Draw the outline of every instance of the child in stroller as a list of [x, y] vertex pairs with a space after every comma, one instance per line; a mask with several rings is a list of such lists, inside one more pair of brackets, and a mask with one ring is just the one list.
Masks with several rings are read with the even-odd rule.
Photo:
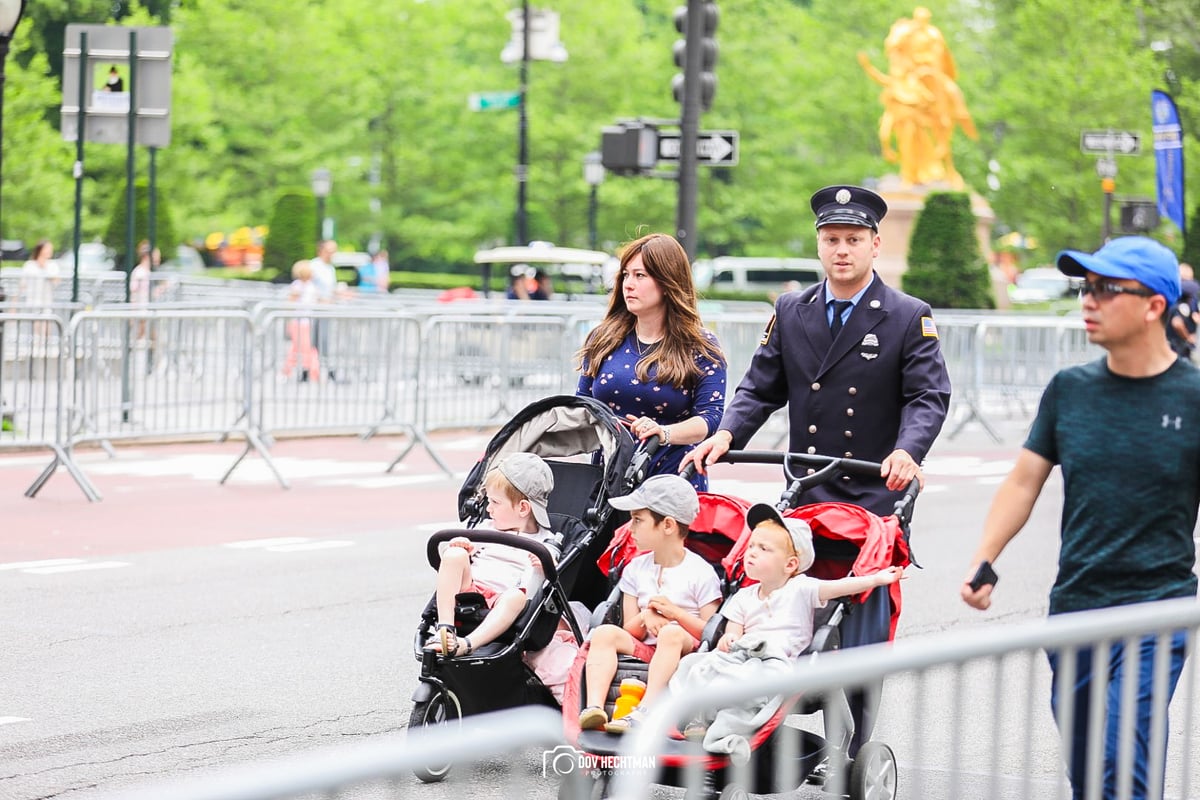
[[[566, 680], [572, 655], [584, 636], [570, 602], [579, 600], [590, 608], [604, 597], [594, 586], [605, 581], [594, 564], [616, 525], [607, 497], [626, 493], [644, 477], [644, 459], [635, 460], [635, 443], [613, 414], [604, 405], [587, 397], [553, 396], [526, 406], [498, 431], [467, 478], [459, 495], [459, 515], [468, 527], [439, 531], [429, 538], [426, 550], [430, 565], [455, 586], [431, 597], [422, 614], [413, 641], [413, 654], [421, 666], [409, 728], [458, 722], [464, 716], [529, 704], [560, 705], [552, 686], [542, 680], [533, 665], [556, 648], [569, 650], [558, 681]], [[524, 589], [514, 621], [500, 630], [478, 632], [494, 613], [512, 609], [488, 608], [482, 596], [452, 591], [463, 587], [467, 570], [440, 569], [444, 558], [462, 559], [469, 549], [448, 543], [464, 538], [471, 547], [504, 546], [508, 552], [519, 551], [512, 563], [512, 573], [520, 566]], [[487, 486], [497, 471], [526, 496], [529, 516], [561, 538], [559, 558], [536, 536], [476, 529], [485, 518]], [[425, 782], [442, 781], [449, 772], [449, 764], [431, 764], [414, 771]], [[515, 472], [496, 470], [500, 464], [525, 464]], [[470, 579], [479, 583], [479, 562], [471, 567]], [[511, 506], [520, 513], [522, 503], [519, 496]], [[550, 481], [537, 464], [550, 471]], [[522, 454], [516, 462], [508, 462], [514, 454]]]
[[650, 551], [633, 559], [623, 570], [618, 587], [622, 594], [623, 625], [603, 624], [593, 632], [587, 657], [586, 704], [579, 716], [580, 729], [603, 729], [611, 733], [622, 733], [639, 718], [632, 714], [610, 722], [602, 702], [617, 668], [618, 655], [632, 656], [650, 664], [642, 703], [647, 704], [665, 687], [681, 658], [696, 649], [705, 624], [718, 607], [723, 593], [715, 573], [702, 557], [684, 547], [689, 528], [700, 510], [695, 489], [684, 479], [674, 475], [657, 475], [648, 479], [631, 494], [608, 500], [614, 508], [631, 511], [630, 532], [638, 546]]
[[[861, 593], [900, 580], [904, 568], [893, 565], [866, 575], [823, 581], [805, 575], [816, 559], [811, 528], [803, 519], [785, 518], [772, 506], [760, 503], [751, 507], [746, 516], [751, 531], [744, 557], [745, 575], [758, 583], [741, 589], [722, 606], [721, 613], [726, 619], [725, 631], [712, 650], [691, 654], [682, 660], [669, 685], [672, 692], [694, 692], [718, 680], [753, 680], [774, 671], [791, 671], [793, 660], [812, 644], [816, 609], [823, 608], [829, 600]], [[686, 739], [701, 740], [707, 752], [728, 753], [743, 761], [750, 757], [747, 738], [767, 721], [782, 702], [782, 698], [762, 698], [751, 705], [733, 709], [711, 710], [693, 719], [682, 732]]]
[[[540, 559], [533, 553], [496, 544], [475, 546], [465, 535], [450, 539], [443, 553], [437, 579], [436, 600], [438, 614], [437, 639], [426, 647], [448, 657], [469, 655], [474, 648], [494, 641], [512, 625], [528, 602], [528, 595], [544, 577]], [[530, 453], [517, 452], [507, 456], [484, 478], [488, 513], [496, 531], [509, 531], [545, 546], [557, 563], [562, 535], [549, 530], [548, 500], [553, 487], [553, 476], [549, 467], [541, 458]], [[470, 599], [491, 609], [469, 636], [458, 636], [454, 620], [456, 604], [463, 592], [478, 595]]]
[[[894, 799], [897, 773], [894, 755], [884, 743], [867, 741], [851, 760], [848, 756], [853, 725], [843, 692], [819, 698], [784, 697], [773, 714], [746, 738], [751, 754], [750, 775], [737, 775], [730, 755], [708, 752], [676, 731], [675, 738], [664, 738], [659, 753], [656, 781], [681, 787], [689, 783], [689, 770], [703, 770], [703, 790], [697, 797], [715, 797], [731, 777], [739, 777], [738, 792], [776, 793], [796, 790], [798, 782], [822, 782], [824, 762], [847, 766], [847, 773], [837, 772], [836, 786], [847, 786], [850, 797]], [[781, 464], [790, 482], [777, 507], [781, 518], [803, 520], [811, 527], [816, 557], [809, 576], [836, 580], [851, 575], [861, 576], [910, 564], [908, 537], [912, 503], [919, 487], [914, 480], [893, 515], [882, 519], [861, 508], [840, 503], [822, 503], [795, 507], [804, 489], [846, 475], [879, 479], [880, 464], [817, 455], [738, 451], [727, 453], [723, 462]], [[745, 559], [752, 534], [746, 520], [751, 504], [731, 496], [701, 493], [700, 510], [688, 547], [701, 546], [722, 575], [727, 596], [755, 582], [746, 572]], [[815, 616], [813, 641], [804, 654], [814, 654], [854, 643], [843, 618], [859, 616], [881, 597], [884, 608], [882, 639], [893, 637], [900, 610], [900, 583], [895, 582], [831, 602]], [[584, 652], [580, 652], [563, 707], [566, 733], [579, 749], [595, 756], [618, 755], [621, 738], [576, 727]], [[826, 737], [782, 724], [790, 713], [809, 713], [825, 710]], [[608, 696], [614, 700], [621, 680], [646, 677], [646, 665], [622, 658]], [[702, 644], [715, 648], [727, 621], [719, 611], [707, 625]], [[599, 773], [591, 797], [604, 797], [612, 774]], [[580, 786], [564, 780], [559, 797], [573, 797]], [[620, 548], [620, 532], [610, 551]], [[614, 569], [622, 559], [613, 557]], [[676, 721], [682, 728], [687, 718]]]

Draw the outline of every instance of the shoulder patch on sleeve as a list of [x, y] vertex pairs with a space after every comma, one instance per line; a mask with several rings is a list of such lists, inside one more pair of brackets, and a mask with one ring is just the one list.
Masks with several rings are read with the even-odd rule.
[[773, 314], [767, 324], [759, 343], [759, 346], [764, 346], [768, 344], [776, 321], [776, 315]]
[[938, 338], [938, 333], [933, 318], [926, 316], [921, 316], [921, 330], [924, 337]]

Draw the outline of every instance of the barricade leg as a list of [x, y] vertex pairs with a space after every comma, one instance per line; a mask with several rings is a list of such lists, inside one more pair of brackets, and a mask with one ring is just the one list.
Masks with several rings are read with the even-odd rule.
[[454, 472], [441, 458], [431, 444], [428, 438], [414, 426], [407, 426], [406, 434], [410, 437], [409, 443], [393, 460], [388, 466], [385, 471], [389, 473], [397, 466], [418, 443], [423, 446], [433, 461], [445, 472], [448, 477], [454, 477]]
[[267, 447], [257, 434], [251, 430], [245, 430], [244, 434], [246, 439], [246, 444], [243, 450], [219, 481], [219, 485], [224, 485], [235, 470], [250, 452], [252, 450], [258, 452], [283, 489], [290, 489], [290, 485], [279, 471], [270, 456]]
[[54, 458], [51, 462], [35, 480], [25, 492], [25, 496], [32, 498], [36, 495], [53, 474], [59, 465], [64, 466], [68, 471], [89, 501], [96, 502], [103, 498], [82, 472], [66, 450], [59, 445], [53, 445]]

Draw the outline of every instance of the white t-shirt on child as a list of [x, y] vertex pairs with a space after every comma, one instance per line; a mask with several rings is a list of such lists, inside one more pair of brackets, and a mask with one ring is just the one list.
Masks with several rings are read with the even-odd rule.
[[814, 634], [813, 623], [815, 610], [827, 604], [819, 598], [819, 581], [805, 575], [797, 575], [763, 599], [756, 584], [739, 590], [722, 608], [721, 613], [729, 621], [743, 626], [743, 632], [766, 636], [781, 646], [790, 658], [799, 655], [811, 642]]
[[[499, 594], [513, 588], [532, 589], [534, 580], [529, 552], [518, 548], [492, 543], [475, 545], [471, 566], [471, 578], [473, 582]], [[534, 533], [507, 531], [519, 536], [532, 538], [546, 546], [557, 561], [559, 550], [553, 533], [546, 528]]]
[[[654, 562], [654, 553], [646, 553], [636, 557], [624, 568], [618, 586], [622, 593], [637, 596], [638, 608], [644, 610], [652, 597], [662, 595], [689, 614], [698, 615], [701, 607], [722, 598], [720, 584], [714, 568], [702, 557], [688, 549], [681, 563], [673, 567], [664, 568]], [[656, 636], [648, 635], [645, 640], [648, 645], [656, 642]]]

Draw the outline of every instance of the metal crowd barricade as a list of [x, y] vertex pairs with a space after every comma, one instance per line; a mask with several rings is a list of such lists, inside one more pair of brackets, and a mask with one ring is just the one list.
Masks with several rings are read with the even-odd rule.
[[570, 337], [570, 322], [557, 316], [444, 315], [431, 317], [423, 330], [424, 347], [421, 386], [421, 427], [425, 432], [452, 427], [485, 427], [501, 423], [532, 401], [556, 394], [573, 393], [574, 385], [564, 368], [579, 345]]
[[[265, 442], [282, 433], [357, 433], [365, 439], [383, 430], [399, 430], [410, 438], [409, 444], [387, 469], [391, 471], [419, 442], [443, 471], [453, 474], [419, 426], [419, 405], [421, 357], [421, 325], [416, 319], [386, 310], [350, 309], [331, 307], [261, 304], [255, 307], [255, 361], [250, 383], [253, 427]], [[222, 479], [224, 483], [249, 451], [249, 445]]]
[[68, 357], [73, 368], [75, 394], [69, 424], [71, 446], [81, 442], [210, 435], [221, 438], [240, 433], [266, 457], [265, 447], [258, 441], [247, 413], [253, 330], [249, 313], [232, 310], [193, 310], [156, 307], [108, 306], [77, 314], [70, 327], [71, 348]]
[[536, 770], [562, 746], [562, 715], [544, 707], [531, 706], [473, 717], [465, 724], [430, 727], [400, 735], [379, 736], [361, 744], [323, 749], [285, 759], [239, 767], [188, 780], [162, 781], [110, 796], [110, 800], [274, 800], [317, 797], [328, 799], [398, 797], [429, 798], [432, 788], [416, 782], [412, 772], [432, 764], [449, 764], [456, 768], [477, 764], [487, 769], [487, 792], [475, 791], [470, 796], [523, 798], [547, 783], [539, 771], [533, 772], [523, 766], [531, 762]]
[[998, 443], [999, 438], [987, 419], [986, 412], [999, 410], [1011, 416], [1014, 406], [1024, 419], [1030, 416], [1047, 384], [1060, 369], [1092, 361], [1102, 355], [1102, 349], [1089, 343], [1081, 322], [1078, 318], [1013, 317], [958, 322], [939, 319], [938, 324], [943, 333], [943, 349], [947, 356], [954, 392], [967, 407], [967, 412], [947, 435], [952, 439], [971, 421], [979, 421]]
[[[1066, 686], [1074, 682], [1068, 666], [1082, 647], [1094, 647], [1098, 664], [1092, 686], [1092, 713], [1087, 720], [1093, 744], [1102, 740], [1102, 698], [1108, 690], [1104, 656], [1113, 643], [1135, 646], [1143, 636], [1154, 636], [1161, 656], [1173, 631], [1186, 631], [1190, 655], [1172, 701], [1168, 739], [1153, 734], [1148, 745], [1149, 785], [1154, 786], [1164, 778], [1160, 765], [1166, 753], [1165, 795], [1151, 792], [1150, 797], [1193, 798], [1200, 787], [1200, 729], [1195, 652], [1200, 622], [1200, 606], [1193, 597], [1068, 615], [1011, 625], [989, 624], [936, 636], [828, 653], [813, 661], [801, 662], [791, 674], [764, 678], [752, 685], [716, 684], [692, 695], [671, 694], [648, 713], [646, 723], [627, 736], [621, 754], [637, 765], [652, 757], [669, 730], [705, 708], [737, 707], [755, 698], [778, 695], [819, 699], [823, 710], [815, 733], [836, 742], [844, 731], [835, 712], [847, 689], [863, 689], [885, 682], [874, 741], [884, 741], [895, 753], [891, 772], [883, 758], [866, 765], [880, 770], [874, 777], [897, 792], [878, 795], [925, 800], [1065, 798], [1069, 796], [1055, 721], [1063, 731], [1070, 731], [1074, 720], [1069, 702], [1060, 703], [1058, 721], [1051, 714], [1049, 700], [1051, 676], [1044, 651], [1061, 653]], [[781, 736], [767, 777], [792, 788], [806, 776], [798, 773], [800, 735]], [[1117, 762], [1117, 798], [1130, 798], [1133, 713], [1123, 713]], [[616, 771], [612, 786], [614, 800], [639, 800], [651, 796], [652, 771]], [[832, 748], [824, 790], [835, 796], [846, 794], [850, 782], [863, 773]], [[1166, 658], [1159, 657], [1153, 679], [1152, 716], [1159, 720], [1166, 707]], [[1088, 751], [1089, 796], [1097, 797], [1103, 752], [1097, 746]], [[761, 755], [757, 753], [722, 777], [744, 788]], [[1132, 708], [1137, 670], [1128, 670], [1121, 688], [1123, 709]], [[712, 775], [688, 768], [685, 783], [694, 790], [711, 784]], [[807, 715], [789, 720], [808, 730]]]
[[26, 491], [26, 496], [34, 497], [60, 464], [65, 467], [89, 500], [98, 500], [100, 496], [73, 460], [65, 432], [64, 416], [69, 384], [65, 369], [64, 352], [67, 346], [63, 320], [57, 315], [50, 313], [18, 313], [0, 308], [0, 450], [12, 448], [44, 448], [52, 451], [55, 457]]

